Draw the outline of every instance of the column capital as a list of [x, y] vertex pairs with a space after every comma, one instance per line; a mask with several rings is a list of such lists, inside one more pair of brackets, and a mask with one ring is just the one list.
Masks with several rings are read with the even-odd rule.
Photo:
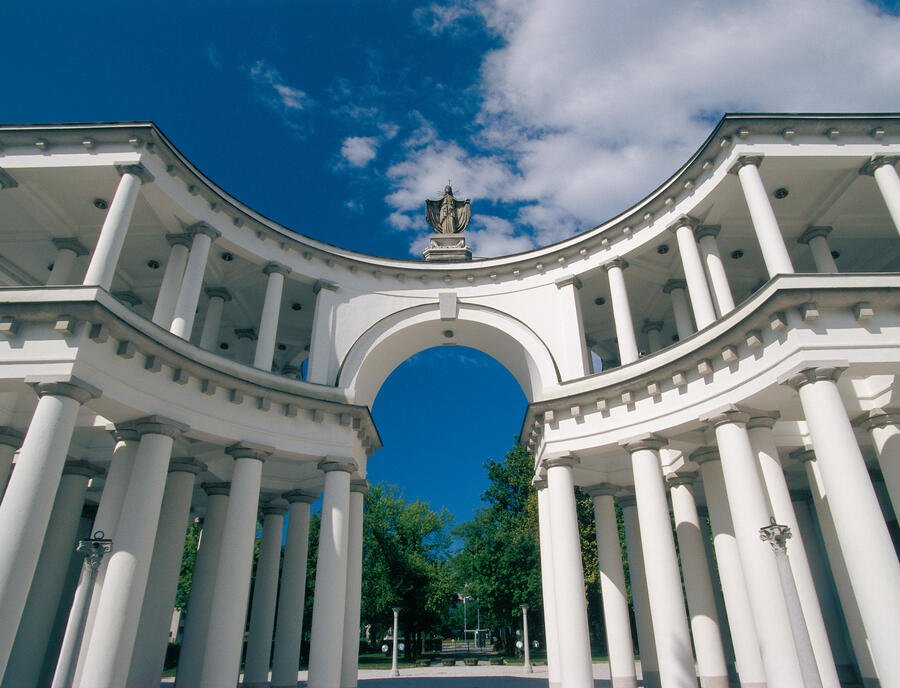
[[137, 163], [121, 163], [115, 164], [115, 167], [120, 176], [124, 176], [126, 174], [130, 174], [138, 177], [142, 184], [152, 182], [156, 179], [143, 164], [139, 162]]
[[642, 450], [650, 450], [657, 451], [668, 443], [665, 438], [649, 433], [619, 442], [619, 446], [623, 447], [629, 454]]
[[806, 244], [808, 245], [811, 240], [817, 237], [827, 237], [834, 229], [830, 226], [814, 226], [810, 225], [797, 240], [799, 244]]
[[254, 342], [257, 338], [257, 334], [255, 328], [238, 328], [233, 330], [235, 335], [238, 339], [248, 339]]
[[607, 272], [614, 268], [618, 268], [623, 270], [627, 268], [629, 264], [626, 260], [620, 257], [616, 257], [602, 264], [602, 268]]
[[587, 494], [592, 497], [607, 496], [613, 496], [620, 490], [619, 486], [609, 483], [604, 482], [591, 485], [583, 489], [587, 492]]
[[313, 293], [317, 294], [323, 289], [331, 291], [337, 291], [339, 287], [339, 284], [326, 280], [317, 280], [313, 286]]
[[619, 505], [623, 509], [636, 506], [636, 496], [633, 494], [627, 494], [616, 497], [615, 500]]
[[732, 408], [724, 410], [710, 417], [700, 419], [710, 424], [715, 428], [727, 424], [737, 424], [746, 426], [751, 417], [751, 414], [738, 408]]
[[77, 256], [83, 256], [88, 254], [89, 250], [78, 240], [74, 238], [52, 238], [51, 242], [57, 250], [70, 250]]
[[675, 290], [686, 290], [687, 286], [686, 280], [682, 279], [669, 279], [664, 285], [662, 289], [663, 293], [668, 294]]
[[2, 168], [0, 168], [0, 190], [18, 187], [17, 181], [7, 172]]
[[818, 368], [808, 368], [797, 373], [782, 381], [782, 384], [785, 384], [799, 391], [799, 389], [807, 384], [823, 381], [831, 381], [836, 382], [838, 378], [845, 368], [843, 367], [820, 367]]
[[764, 156], [760, 155], [745, 155], [739, 157], [737, 160], [729, 170], [729, 173], [736, 174], [744, 167], [750, 165], [758, 168], [762, 163]]
[[698, 226], [698, 220], [688, 215], [682, 215], [667, 227], [667, 231], [674, 232], [683, 227], [689, 228], [693, 230]]
[[641, 328], [641, 331], [646, 334], [652, 331], [661, 331], [664, 325], [663, 321], [655, 321], [645, 320]]
[[[98, 388], [76, 378], [72, 377], [68, 381], [50, 382], [42, 382], [38, 381], [34, 386], [37, 393], [40, 397], [48, 395], [57, 396], [62, 396], [74, 399], [81, 404], [83, 404], [92, 399], [100, 397], [102, 393]], [[26, 377], [25, 383], [29, 382]]]
[[70, 459], [65, 462], [62, 473], [64, 475], [78, 475], [90, 478], [104, 474], [105, 470], [99, 466], [86, 460], [82, 460]]
[[168, 472], [181, 472], [190, 473], [195, 476], [207, 470], [207, 465], [191, 457], [174, 457], [170, 460]]
[[804, 463], [816, 460], [815, 450], [806, 447], [802, 447], [789, 453], [789, 457], [801, 463]]
[[133, 291], [125, 290], [112, 292], [112, 296], [117, 300], [133, 308], [143, 303], [141, 299]]
[[166, 236], [167, 243], [172, 247], [176, 245], [184, 246], [189, 248], [191, 244], [191, 235], [188, 233], [168, 233]]
[[238, 442], [229, 446], [225, 449], [225, 453], [231, 456], [234, 460], [248, 458], [258, 460], [262, 462], [272, 454], [274, 453], [274, 448], [249, 442]]
[[189, 429], [189, 425], [158, 415], [151, 415], [135, 420], [130, 423], [141, 437], [147, 434], [155, 434], [167, 436], [174, 439]]
[[9, 446], [18, 449], [24, 440], [24, 434], [9, 426], [0, 426], [0, 445]]
[[318, 462], [317, 468], [324, 473], [328, 473], [334, 471], [343, 471], [351, 474], [358, 470], [357, 464], [353, 461], [348, 459], [337, 457], [326, 457]]
[[874, 174], [875, 170], [885, 165], [895, 166], [900, 160], [900, 156], [893, 156], [873, 155], [859, 170], [859, 174], [870, 176]]
[[290, 503], [302, 503], [311, 504], [317, 500], [320, 494], [300, 489], [295, 489], [290, 491], [282, 493], [281, 497]]
[[572, 275], [567, 275], [567, 276], [560, 278], [555, 281], [555, 286], [559, 289], [569, 286], [573, 286], [577, 289], [582, 289], [582, 283], [580, 279], [576, 276]]
[[542, 466], [547, 469], [558, 467], [566, 467], [571, 468], [580, 463], [580, 458], [574, 455], [571, 454], [552, 458], [546, 458], [542, 460]]
[[780, 413], [776, 411], [764, 412], [760, 412], [752, 411], [747, 425], [747, 429], [764, 428], [772, 429], [780, 417]]
[[222, 287], [211, 287], [204, 290], [208, 298], [221, 298], [223, 301], [228, 302], [232, 300], [232, 297], [230, 293], [226, 288]]
[[107, 430], [111, 435], [115, 443], [122, 442], [137, 442], [140, 438], [140, 434], [127, 422], [107, 426]]
[[689, 459], [693, 462], [701, 466], [705, 463], [712, 461], [720, 461], [720, 455], [717, 447], [709, 446], [705, 447], [701, 447], [697, 449], [689, 455]]
[[721, 225], [698, 225], [694, 230], [696, 239], [699, 240], [708, 236], [712, 236], [713, 238], [717, 238], [721, 231]]
[[221, 236], [221, 232], [205, 222], [201, 221], [188, 226], [187, 230], [192, 236], [196, 236], [198, 234], [203, 234], [209, 237], [213, 241]]
[[868, 411], [853, 420], [853, 425], [868, 430], [884, 427], [891, 425], [900, 425], [900, 409], [892, 408], [881, 409], [877, 408]]
[[368, 480], [362, 479], [355, 479], [351, 481], [350, 489], [351, 493], [355, 492], [357, 493], [366, 494], [370, 488], [370, 484]]
[[273, 504], [265, 504], [261, 506], [261, 512], [264, 517], [269, 515], [282, 516], [282, 517], [288, 513], [288, 506], [281, 504]]
[[269, 262], [263, 267], [262, 272], [267, 276], [274, 273], [278, 273], [285, 277], [291, 273], [290, 267], [276, 262]]
[[208, 496], [213, 496], [217, 495], [222, 496], [227, 496], [230, 494], [231, 482], [205, 482], [201, 484], [201, 488], [205, 491]]
[[539, 491], [547, 488], [548, 484], [546, 478], [542, 478], [536, 475], [531, 482], [532, 487], [536, 490]]
[[698, 477], [696, 473], [679, 473], [677, 474], [671, 474], [666, 477], [666, 483], [668, 487], [686, 486], [689, 487], [693, 486], [696, 482]]

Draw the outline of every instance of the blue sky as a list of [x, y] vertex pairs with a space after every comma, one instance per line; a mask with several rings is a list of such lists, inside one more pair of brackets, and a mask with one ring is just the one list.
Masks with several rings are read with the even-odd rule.
[[[477, 257], [516, 252], [558, 240], [594, 226], [647, 194], [684, 163], [725, 111], [900, 111], [899, 3], [856, 0], [663, 1], [527, 0], [362, 1], [131, 3], [100, 1], [93, 3], [9, 3], [3, 8], [5, 65], [0, 72], [0, 122], [154, 120], [187, 157], [219, 185], [260, 212], [300, 232], [336, 245], [385, 256], [418, 259], [425, 242], [424, 199], [437, 197], [448, 178], [460, 196], [474, 199], [470, 238]], [[459, 475], [504, 452], [520, 423], [525, 403], [510, 375], [482, 355], [440, 352], [421, 354], [390, 377], [374, 409], [386, 446], [372, 462], [372, 474], [405, 485], [409, 494], [449, 507], [461, 520], [470, 516], [484, 487], [483, 477], [448, 482], [443, 476], [448, 465]], [[436, 443], [432, 424], [458, 418], [461, 431]]]

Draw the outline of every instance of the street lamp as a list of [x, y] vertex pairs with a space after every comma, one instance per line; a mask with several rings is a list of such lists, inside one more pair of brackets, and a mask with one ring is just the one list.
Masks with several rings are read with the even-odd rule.
[[530, 662], [530, 647], [528, 635], [528, 628], [527, 617], [528, 605], [524, 603], [520, 605], [522, 612], [524, 656], [524, 673], [533, 673], [533, 669]]
[[775, 555], [778, 573], [789, 615], [790, 626], [797, 651], [803, 680], [805, 688], [822, 688], [821, 681], [812, 646], [786, 550], [787, 540], [792, 537], [790, 526], [777, 524], [774, 517], [770, 517], [770, 524], [760, 528], [760, 539], [769, 542]]
[[393, 625], [392, 658], [392, 666], [390, 675], [395, 677], [399, 676], [398, 659], [398, 617], [400, 609], [399, 607], [393, 607], [394, 621]]

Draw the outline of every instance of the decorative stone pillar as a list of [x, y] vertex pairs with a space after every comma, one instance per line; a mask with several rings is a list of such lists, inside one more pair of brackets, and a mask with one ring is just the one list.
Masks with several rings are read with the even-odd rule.
[[232, 297], [226, 289], [219, 287], [206, 289], [206, 293], [209, 299], [205, 316], [199, 344], [200, 347], [207, 350], [214, 350], [218, 341], [219, 334], [223, 312], [224, 303], [230, 301]]
[[193, 237], [192, 244], [183, 277], [170, 328], [170, 332], [186, 340], [190, 340], [209, 252], [213, 240], [219, 237], [221, 233], [205, 223], [201, 222], [190, 227]]
[[738, 175], [748, 207], [753, 225], [770, 278], [778, 274], [793, 274], [794, 269], [779, 226], [760, 175], [759, 168], [763, 160], [763, 156], [741, 156], [730, 171]]
[[900, 178], [895, 167], [900, 160], [899, 156], [875, 156], [861, 169], [859, 173], [873, 176], [896, 228], [900, 233]]
[[723, 261], [719, 252], [717, 240], [721, 227], [717, 225], [699, 225], [695, 231], [695, 236], [698, 242], [706, 275], [715, 303], [717, 316], [721, 317], [733, 310], [735, 305]]
[[649, 600], [641, 541], [641, 533], [635, 496], [624, 496], [617, 499], [623, 513], [630, 578], [637, 631], [643, 685], [649, 688], [661, 688], [657, 659], [654, 632]]
[[704, 447], [692, 453], [689, 458], [699, 465], [710, 519], [713, 542], [736, 662], [742, 688], [766, 688], [766, 681], [748, 589], [726, 495], [725, 484], [718, 449], [711, 447]]
[[634, 487], [641, 530], [641, 540], [660, 677], [663, 686], [686, 686], [697, 682], [678, 563], [658, 451], [666, 442], [660, 438], [649, 436], [623, 443], [623, 447], [630, 455], [634, 479]]
[[309, 688], [340, 688], [343, 645], [343, 625], [346, 606], [346, 589], [348, 558], [350, 491], [351, 473], [359, 469], [354, 462], [346, 459], [325, 459], [319, 462], [319, 469], [325, 473], [325, 478], [314, 599], [308, 681]]
[[7, 483], [12, 466], [13, 457], [23, 442], [24, 436], [19, 432], [13, 428], [8, 426], [0, 426], [0, 495], [2, 495]]
[[884, 480], [895, 514], [900, 514], [900, 409], [873, 409], [855, 420], [854, 424], [870, 432]]
[[290, 268], [274, 262], [267, 264], [262, 271], [268, 278], [258, 332], [258, 336], [253, 365], [257, 368], [267, 371], [271, 371], [275, 348], [281, 302], [285, 277], [290, 273]]
[[574, 492], [573, 467], [578, 461], [577, 457], [567, 456], [543, 461], [547, 474], [549, 495], [551, 538], [553, 552], [556, 613], [558, 634], [559, 660], [561, 671], [561, 684], [567, 688], [589, 688], [593, 687], [592, 668], [581, 552]]
[[337, 293], [339, 289], [338, 285], [330, 282], [319, 280], [314, 286], [313, 290], [316, 295], [316, 301], [310, 342], [309, 357], [307, 365], [307, 381], [322, 384], [333, 384], [332, 376], [336, 374], [337, 363], [331, 360], [332, 356], [331, 352], [335, 327], [336, 310], [340, 298]]
[[72, 271], [75, 259], [88, 253], [87, 249], [79, 240], [72, 238], [52, 238], [52, 242], [57, 251], [47, 282], [47, 286], [70, 284], [72, 279]]
[[816, 269], [820, 273], [838, 273], [839, 271], [831, 252], [827, 239], [828, 234], [832, 232], [832, 227], [828, 226], [810, 226], [801, 236], [798, 240], [798, 243], [808, 245], [812, 254]]
[[560, 657], [558, 634], [558, 620], [556, 612], [554, 570], [553, 554], [551, 538], [549, 495], [546, 479], [535, 478], [532, 482], [538, 496], [538, 508], [540, 551], [541, 578], [549, 684], [550, 688], [561, 688], [561, 670], [559, 665]]
[[348, 562], [347, 581], [345, 597], [346, 603], [344, 619], [342, 660], [340, 688], [357, 688], [361, 595], [364, 497], [369, 488], [369, 483], [365, 480], [352, 480], [350, 487], [350, 501], [348, 539]]
[[83, 281], [83, 285], [96, 285], [106, 290], [110, 290], [121, 251], [124, 244], [133, 211], [141, 185], [146, 182], [152, 182], [154, 178], [141, 163], [116, 166], [121, 177], [117, 189], [108, 210]]
[[86, 461], [69, 460], [65, 464], [38, 562], [9, 662], [3, 676], [3, 687], [37, 686], [44, 656], [47, 648], [57, 608], [60, 603], [70, 558], [74, 549], [80, 516], [89, 479], [101, 471], [99, 467]]
[[35, 387], [40, 397], [19, 453], [19, 457], [0, 507], [0, 529], [7, 544], [0, 552], [0, 630], [0, 667], [6, 667], [38, 560], [80, 406], [92, 397], [100, 396], [99, 390], [74, 379], [65, 383], [42, 383]]
[[563, 355], [561, 359], [562, 367], [561, 373], [564, 380], [573, 379], [585, 376], [591, 372], [591, 363], [585, 339], [584, 328], [580, 299], [578, 293], [582, 286], [581, 280], [572, 274], [555, 281], [558, 292], [559, 301], [558, 308], [558, 324], [561, 332], [570, 333], [563, 341], [565, 346]]
[[798, 391], [812, 441], [837, 536], [865, 628], [873, 659], [883, 685], [900, 685], [900, 653], [896, 652], [895, 640], [900, 634], [900, 566], [876, 495], [841, 398], [836, 382], [841, 370], [834, 368], [806, 369], [787, 382]]
[[257, 340], [257, 335], [254, 328], [238, 328], [234, 330], [234, 334], [238, 341], [236, 356], [237, 360], [242, 363], [251, 364], [254, 355], [255, 343]]
[[610, 666], [610, 673], [613, 688], [636, 688], [637, 684], [631, 629], [624, 574], [613, 495], [618, 488], [614, 485], [603, 483], [586, 488], [593, 500], [602, 603]]
[[127, 684], [131, 688], [158, 688], [160, 684], [168, 641], [168, 632], [175, 600], [195, 479], [198, 474], [207, 468], [204, 464], [188, 457], [172, 458], [169, 467], [150, 567]]
[[647, 337], [649, 348], [649, 353], [653, 353], [663, 348], [664, 348], [661, 339], [661, 333], [664, 323], [661, 321], [652, 321], [646, 320], [641, 329], [642, 331]]
[[674, 222], [669, 228], [675, 235], [678, 244], [695, 320], [698, 329], [703, 329], [716, 320], [716, 314], [694, 233], [696, 221], [689, 217], [683, 216]]
[[191, 241], [190, 235], [186, 233], [179, 234], [167, 234], [166, 239], [170, 246], [169, 258], [163, 275], [152, 318], [154, 323], [166, 329], [170, 327], [188, 259]]
[[141, 436], [115, 535], [114, 549], [109, 559], [80, 677], [81, 686], [95, 688], [117, 688], [127, 684], [129, 666], [134, 647], [160, 513], [174, 438], [187, 429], [186, 425], [158, 416], [151, 416], [136, 422], [136, 429]]
[[279, 595], [271, 682], [272, 688], [293, 688], [297, 685], [305, 591], [310, 511], [310, 505], [317, 499], [318, 495], [300, 490], [293, 490], [282, 495], [290, 504], [281, 581], [281, 590]]
[[669, 279], [663, 287], [663, 292], [670, 295], [672, 300], [673, 312], [677, 332], [679, 340], [683, 340], [690, 336], [695, 331], [691, 317], [685, 293], [687, 286], [686, 280], [676, 279]]
[[181, 688], [193, 688], [199, 684], [202, 670], [216, 578], [225, 532], [225, 522], [228, 508], [230, 483], [205, 483], [201, 486], [207, 495], [207, 505], [200, 542], [196, 557], [185, 625], [176, 675], [176, 687]]
[[625, 365], [638, 359], [639, 354], [623, 270], [628, 266], [628, 262], [620, 258], [616, 258], [603, 265], [608, 277], [612, 308], [621, 364]]
[[822, 684], [826, 688], [841, 688], [810, 568], [807, 559], [804, 543], [794, 511], [772, 430], [778, 417], [778, 413], [752, 416], [748, 422], [747, 427], [752, 447], [762, 472], [765, 487], [771, 507], [771, 513], [779, 524], [787, 525], [792, 532], [788, 556], [799, 599]]
[[728, 673], [724, 650], [721, 642], [720, 623], [716, 607], [703, 540], [704, 535], [702, 531], [694, 497], [691, 487], [697, 477], [692, 474], [670, 476], [667, 480], [670, 493], [683, 574], [685, 591], [690, 618], [691, 629], [697, 660], [697, 671], [702, 688], [728, 688]]
[[229, 446], [226, 450], [234, 459], [229, 501], [211, 606], [200, 681], [197, 685], [201, 688], [218, 688], [237, 685], [247, 610], [263, 461], [271, 454], [271, 449], [242, 442]]
[[278, 504], [268, 504], [262, 508], [263, 520], [263, 529], [259, 556], [257, 564], [249, 628], [249, 635], [244, 670], [243, 687], [248, 688], [266, 688], [268, 684], [268, 677], [275, 617], [282, 538], [284, 527], [284, 517], [288, 510], [286, 506]]

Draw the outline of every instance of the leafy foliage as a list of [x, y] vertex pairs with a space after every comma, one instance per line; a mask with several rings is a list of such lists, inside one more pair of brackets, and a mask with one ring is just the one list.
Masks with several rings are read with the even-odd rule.
[[187, 527], [176, 595], [174, 607], [183, 611], [187, 609], [192, 583], [193, 572], [202, 528], [199, 521], [191, 521]]

